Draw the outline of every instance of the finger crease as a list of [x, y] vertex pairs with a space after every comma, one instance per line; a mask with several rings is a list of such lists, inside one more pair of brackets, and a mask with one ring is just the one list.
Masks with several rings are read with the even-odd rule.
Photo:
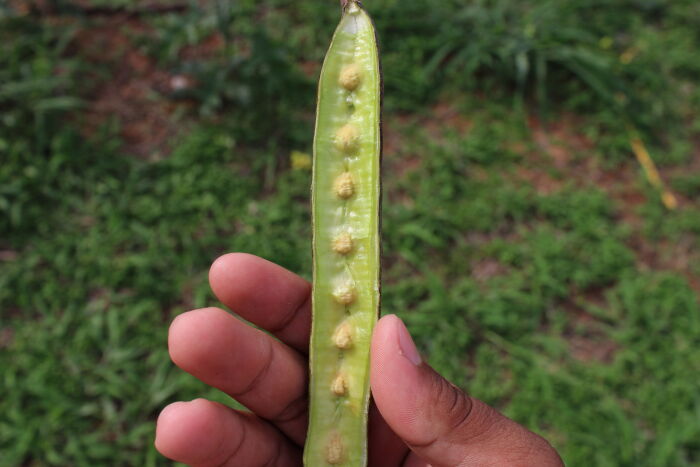
[[450, 406], [449, 413], [453, 412], [459, 403], [460, 395], [458, 391], [453, 389], [451, 392], [452, 394], [452, 400]]
[[[466, 395], [463, 398], [464, 405], [468, 405], [465, 410], [462, 410], [463, 414], [456, 422], [452, 428], [453, 430], [458, 428], [464, 425], [470, 417], [472, 413], [474, 405], [472, 400], [470, 396]], [[455, 403], [453, 407], [459, 403], [461, 394], [457, 392], [456, 394]], [[456, 391], [460, 391], [459, 390], [455, 388]]]
[[296, 419], [306, 413], [307, 403], [307, 395], [303, 393], [303, 395], [287, 404], [276, 416], [269, 420], [278, 423], [286, 423]]
[[440, 436], [435, 436], [435, 437], [430, 440], [430, 441], [423, 443], [407, 443], [411, 449], [426, 449], [431, 447], [438, 441], [439, 437]]
[[239, 441], [236, 446], [226, 458], [222, 463], [218, 464], [218, 467], [224, 467], [228, 466], [231, 461], [236, 457], [244, 444], [245, 439], [247, 436], [247, 424], [246, 420], [240, 420], [239, 418], [241, 429], [241, 435]]
[[306, 307], [311, 298], [311, 294], [309, 292], [303, 301], [296, 307], [276, 326], [270, 328], [269, 331], [274, 334], [278, 334], [284, 331], [295, 319], [298, 315], [300, 311]]
[[260, 369], [256, 375], [252, 380], [245, 388], [240, 391], [230, 394], [235, 398], [239, 398], [243, 397], [255, 389], [266, 376], [270, 369], [274, 358], [275, 354], [270, 343], [268, 341], [267, 348], [267, 355], [264, 366]]
[[273, 466], [278, 465], [281, 458], [282, 452], [282, 443], [281, 439], [277, 438], [277, 442], [275, 443], [276, 447], [274, 453], [270, 459], [265, 463], [263, 467]]

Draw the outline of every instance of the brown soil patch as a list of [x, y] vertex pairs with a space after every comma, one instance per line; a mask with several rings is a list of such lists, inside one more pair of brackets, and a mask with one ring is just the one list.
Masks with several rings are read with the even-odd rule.
[[217, 56], [217, 55], [225, 46], [225, 39], [221, 33], [214, 33], [198, 44], [190, 45], [185, 46], [179, 53], [179, 57], [183, 60], [196, 60], [211, 59]]
[[[638, 266], [641, 270], [667, 270], [682, 274], [696, 291], [700, 292], [700, 279], [693, 271], [697, 239], [689, 235], [672, 244], [668, 241], [653, 242], [643, 234], [645, 220], [639, 213], [639, 208], [648, 202], [644, 181], [640, 174], [640, 168], [631, 150], [629, 161], [614, 168], [603, 167], [598, 157], [593, 157], [596, 150], [595, 144], [577, 131], [581, 126], [580, 119], [571, 115], [563, 115], [557, 122], [545, 125], [536, 118], [531, 116], [529, 123], [533, 140], [538, 151], [525, 153], [525, 161], [517, 170], [515, 177], [532, 185], [540, 194], [554, 193], [566, 183], [582, 189], [593, 187], [604, 190], [614, 204], [619, 221], [630, 226], [632, 231], [628, 244], [636, 253]], [[597, 317], [590, 315], [571, 300], [560, 305], [571, 316], [571, 327], [566, 334], [573, 357], [580, 361], [610, 363], [619, 346], [606, 336]], [[581, 298], [586, 302], [605, 306], [604, 291], [586, 291]], [[667, 182], [674, 173], [687, 173], [689, 166], [670, 168], [660, 168], [663, 177]], [[694, 158], [689, 165], [697, 167], [700, 163], [700, 144]], [[688, 205], [688, 200], [681, 200], [681, 206]], [[553, 171], [558, 177], [550, 176]]]
[[19, 253], [17, 251], [11, 250], [0, 250], [0, 261], [8, 261], [6, 262], [14, 261], [19, 257]]
[[173, 85], [178, 83], [176, 78], [158, 67], [152, 59], [137, 49], [129, 37], [148, 35], [149, 27], [139, 19], [118, 15], [104, 19], [96, 19], [88, 27], [82, 28], [75, 38], [72, 45], [74, 52], [112, 74], [106, 81], [95, 77], [98, 84], [87, 96], [89, 106], [84, 116], [83, 129], [87, 135], [92, 135], [107, 122], [117, 122], [124, 143], [123, 152], [148, 159], [160, 159], [168, 153], [171, 145], [180, 130], [171, 117], [176, 105], [160, 97], [173, 90]]
[[437, 141], [442, 141], [445, 131], [455, 131], [461, 134], [468, 132], [473, 126], [472, 121], [463, 116], [454, 106], [448, 103], [441, 102], [435, 105], [430, 111], [429, 116], [422, 116], [418, 117], [413, 114], [393, 115], [383, 122], [383, 163], [386, 171], [392, 174], [392, 178], [398, 179], [413, 171], [420, 169], [422, 157], [413, 153], [412, 148], [406, 146], [403, 135], [410, 131], [414, 131], [412, 126], [417, 126], [425, 130]]
[[[604, 167], [598, 157], [593, 157], [596, 151], [595, 143], [576, 131], [581, 125], [580, 118], [564, 114], [557, 122], [545, 125], [535, 117], [531, 117], [529, 123], [533, 137], [539, 152], [527, 154], [527, 166], [518, 169], [519, 178], [533, 185], [538, 192], [545, 194], [555, 191], [563, 182], [570, 183], [579, 188], [595, 187], [604, 190], [615, 205], [619, 220], [629, 225], [635, 230], [642, 228], [644, 221], [638, 214], [638, 208], [648, 201], [644, 179], [640, 174], [640, 168], [630, 148], [630, 155], [628, 161], [615, 167]], [[687, 171], [689, 167], [660, 169], [665, 180], [669, 180], [675, 171]], [[561, 176], [553, 179], [546, 174], [548, 170], [555, 170]], [[681, 199], [681, 206], [688, 204]], [[700, 163], [700, 155], [694, 163]]]
[[538, 167], [519, 165], [516, 172], [516, 177], [520, 180], [525, 182], [534, 188], [537, 193], [543, 195], [549, 195], [561, 190], [566, 184], [565, 180], [559, 178], [555, 178], [541, 167]]
[[[561, 303], [559, 308], [567, 313], [569, 320], [564, 336], [569, 344], [570, 354], [573, 358], [583, 362], [590, 362], [611, 363], [619, 347], [618, 343], [611, 339], [605, 331], [600, 319], [592, 314], [575, 302], [574, 298]], [[604, 287], [588, 290], [581, 294], [581, 298], [586, 304], [603, 308], [607, 306]]]
[[467, 118], [456, 108], [452, 104], [444, 102], [440, 102], [434, 105], [430, 113], [430, 118], [426, 118], [422, 123], [423, 127], [427, 129], [430, 134], [434, 135], [439, 140], [446, 128], [455, 131], [461, 134], [468, 132], [473, 126], [473, 121]]
[[5, 328], [0, 328], [0, 349], [7, 348], [11, 346], [14, 340], [14, 332], [12, 328], [7, 327]]
[[[70, 45], [68, 53], [79, 57], [96, 66], [89, 68], [81, 78], [85, 86], [83, 97], [88, 106], [77, 118], [86, 138], [96, 134], [107, 123], [116, 124], [124, 144], [122, 149], [125, 153], [149, 159], [160, 159], [169, 153], [171, 145], [185, 123], [173, 121], [172, 115], [182, 103], [175, 104], [161, 96], [191, 83], [186, 77], [174, 76], [157, 66], [153, 59], [140, 51], [132, 38], [147, 38], [152, 30], [144, 18], [149, 15], [184, 10], [187, 3], [177, 4], [145, 3], [129, 8], [108, 6], [100, 7], [83, 0], [74, 0], [67, 7], [44, 0], [37, 0], [30, 3], [12, 0], [10, 6], [19, 14], [35, 16], [36, 20], [54, 24], [76, 24], [78, 31]], [[206, 42], [202, 47], [195, 48], [197, 53], [219, 45]]]
[[[630, 154], [630, 162], [615, 168], [604, 168], [597, 157], [593, 157], [596, 151], [595, 143], [577, 131], [582, 125], [581, 119], [575, 115], [563, 114], [556, 122], [545, 124], [532, 115], [528, 122], [537, 151], [526, 155], [527, 166], [519, 171], [519, 176], [533, 185], [538, 192], [547, 194], [566, 184], [572, 184], [579, 188], [594, 186], [605, 190], [620, 208], [619, 212], [624, 221], [636, 222], [633, 208], [645, 201], [645, 196], [637, 185], [637, 168]], [[554, 179], [546, 174], [553, 170], [560, 176]]]
[[494, 277], [505, 274], [507, 272], [507, 268], [502, 264], [494, 259], [490, 258], [486, 258], [472, 264], [470, 269], [472, 277], [479, 282], [485, 282]]
[[571, 354], [574, 358], [583, 362], [591, 362], [610, 363], [613, 361], [615, 354], [619, 347], [617, 343], [601, 336], [577, 336], [568, 337]]
[[[695, 239], [688, 237], [673, 245], [652, 243], [642, 232], [645, 221], [639, 213], [639, 208], [648, 202], [646, 183], [640, 173], [640, 168], [630, 148], [630, 156], [628, 161], [612, 168], [604, 166], [599, 157], [595, 157], [596, 144], [579, 131], [584, 123], [580, 117], [570, 114], [563, 114], [554, 122], [545, 124], [536, 117], [531, 115], [528, 122], [531, 132], [532, 142], [509, 143], [509, 149], [523, 156], [524, 160], [517, 168], [514, 175], [517, 181], [528, 183], [539, 193], [545, 195], [555, 193], [569, 184], [581, 189], [596, 187], [606, 192], [614, 206], [619, 221], [629, 226], [632, 231], [628, 244], [637, 254], [639, 265], [641, 269], [675, 271], [685, 276], [696, 290], [700, 291], [700, 278], [693, 272]], [[392, 179], [396, 180], [409, 173], [418, 171], [424, 158], [413, 153], [403, 143], [402, 135], [416, 126], [426, 129], [436, 140], [440, 140], [446, 131], [469, 132], [473, 123], [461, 115], [453, 105], [444, 102], [435, 105], [431, 112], [430, 118], [407, 115], [394, 116], [384, 125], [385, 171], [392, 174]], [[675, 174], [682, 174], [700, 167], [700, 142], [698, 142], [693, 160], [682, 167], [668, 167], [660, 168], [663, 178], [668, 181]], [[494, 266], [489, 264], [476, 264], [475, 277], [488, 278]], [[397, 190], [392, 190], [397, 196], [391, 201], [410, 204], [410, 197]], [[681, 200], [681, 206], [688, 205], [689, 200]]]

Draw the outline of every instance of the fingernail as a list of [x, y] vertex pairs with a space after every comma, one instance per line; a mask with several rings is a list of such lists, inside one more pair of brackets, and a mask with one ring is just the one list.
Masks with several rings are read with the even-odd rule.
[[421, 364], [422, 360], [414, 343], [406, 327], [401, 319], [397, 319], [397, 330], [399, 343], [400, 353], [415, 365], [417, 366]]

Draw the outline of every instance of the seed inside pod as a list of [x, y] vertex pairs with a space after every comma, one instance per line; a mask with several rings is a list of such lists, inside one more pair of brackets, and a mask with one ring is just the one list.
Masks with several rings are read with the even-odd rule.
[[353, 248], [353, 242], [352, 237], [348, 232], [343, 232], [338, 235], [333, 239], [332, 246], [333, 251], [341, 255], [345, 255], [351, 252]]
[[339, 82], [341, 86], [350, 91], [355, 90], [359, 85], [361, 81], [361, 72], [360, 67], [356, 64], [348, 64], [341, 70], [339, 78]]
[[343, 374], [339, 373], [334, 379], [331, 385], [331, 389], [332, 393], [339, 397], [344, 396], [347, 392], [347, 383], [346, 379]]
[[353, 329], [350, 323], [346, 321], [339, 325], [333, 335], [333, 341], [336, 347], [344, 350], [349, 349], [352, 345], [353, 341], [352, 340]]
[[337, 131], [335, 137], [335, 145], [337, 149], [346, 153], [351, 152], [357, 148], [359, 140], [359, 136], [357, 128], [351, 124], [346, 124]]
[[354, 302], [356, 298], [356, 291], [354, 286], [350, 283], [346, 283], [339, 286], [334, 290], [333, 295], [337, 302], [344, 305], [348, 305]]
[[344, 448], [343, 443], [339, 434], [335, 432], [330, 438], [327, 445], [326, 450], [326, 461], [333, 465], [339, 464], [343, 462], [344, 452]]
[[337, 196], [342, 199], [347, 199], [353, 196], [355, 191], [355, 187], [353, 179], [350, 173], [346, 172], [338, 176], [334, 181], [334, 191]]

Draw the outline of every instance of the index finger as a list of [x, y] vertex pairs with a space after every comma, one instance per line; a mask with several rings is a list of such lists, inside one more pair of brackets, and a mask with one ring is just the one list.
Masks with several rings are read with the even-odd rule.
[[267, 330], [289, 345], [303, 352], [307, 352], [311, 325], [311, 287], [310, 283], [287, 269], [259, 257], [243, 253], [231, 253], [219, 257], [210, 268], [209, 279], [213, 291], [219, 300], [230, 309], [245, 319]]

